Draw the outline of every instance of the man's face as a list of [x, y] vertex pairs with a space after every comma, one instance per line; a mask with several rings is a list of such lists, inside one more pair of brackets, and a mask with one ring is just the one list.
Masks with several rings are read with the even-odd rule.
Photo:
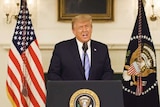
[[72, 29], [74, 34], [79, 41], [83, 43], [86, 42], [88, 42], [91, 38], [92, 29], [92, 25], [90, 21], [81, 22], [79, 21], [77, 22], [75, 22], [74, 25], [73, 29]]

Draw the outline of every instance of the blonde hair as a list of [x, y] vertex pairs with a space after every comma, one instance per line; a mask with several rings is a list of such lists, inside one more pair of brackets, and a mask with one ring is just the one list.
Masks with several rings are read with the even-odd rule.
[[83, 22], [90, 21], [90, 22], [92, 26], [92, 16], [91, 16], [87, 14], [82, 14], [78, 15], [72, 18], [72, 30], [74, 27], [75, 22]]

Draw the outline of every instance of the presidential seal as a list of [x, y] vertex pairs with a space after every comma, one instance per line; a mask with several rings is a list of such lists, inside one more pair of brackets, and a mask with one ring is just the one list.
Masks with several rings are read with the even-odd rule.
[[78, 90], [74, 93], [73, 94], [70, 99], [69, 105], [71, 105], [68, 107], [100, 107], [100, 101], [97, 95], [96, 94], [96, 93], [89, 89], [82, 89]]
[[155, 87], [157, 83], [153, 83], [153, 85], [147, 83], [151, 82], [150, 81], [150, 79], [147, 79], [151, 74], [156, 73], [156, 57], [154, 51], [154, 49], [150, 46], [146, 44], [143, 44], [141, 48], [137, 48], [133, 53], [131, 56], [129, 65], [125, 65], [125, 69], [123, 73], [123, 77], [124, 81], [126, 81], [130, 82], [130, 86], [132, 87], [136, 87], [136, 89], [134, 88], [130, 89], [126, 87], [123, 87], [124, 90], [133, 94], [138, 95], [136, 96], [144, 95], [151, 91]]

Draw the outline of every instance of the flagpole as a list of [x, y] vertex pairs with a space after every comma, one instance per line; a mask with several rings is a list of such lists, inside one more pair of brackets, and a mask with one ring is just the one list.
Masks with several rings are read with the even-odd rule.
[[23, 65], [23, 74], [24, 72], [22, 80], [23, 87], [22, 89], [22, 93], [26, 98], [28, 95], [28, 91], [27, 87], [26, 74], [27, 71], [26, 66], [27, 66], [26, 63], [27, 62], [26, 55], [26, 50], [25, 52], [26, 48], [26, 27], [25, 29], [26, 25], [26, 14], [25, 16], [26, 8], [26, 4], [27, 6], [26, 1], [27, 0], [21, 0], [21, 7], [19, 8], [22, 8], [22, 17], [23, 23], [22, 27], [23, 25], [22, 36], [23, 40], [22, 40], [24, 52], [22, 53]]
[[[142, 5], [142, 0], [138, 0], [138, 47], [139, 53], [138, 62], [140, 62], [141, 64], [142, 60], [141, 56], [142, 50], [142, 7], [143, 3]], [[140, 96], [142, 92], [142, 82], [141, 71], [140, 72], [137, 76], [137, 80], [136, 95], [139, 96]], [[141, 69], [141, 65], [138, 67]]]

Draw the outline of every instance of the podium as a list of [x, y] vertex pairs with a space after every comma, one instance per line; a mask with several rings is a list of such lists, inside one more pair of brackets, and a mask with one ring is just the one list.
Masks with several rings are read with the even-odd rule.
[[122, 84], [120, 80], [109, 80], [101, 81], [103, 80], [91, 81], [68, 81], [52, 81], [48, 80], [47, 83], [47, 102], [46, 107], [124, 107], [123, 100]]

